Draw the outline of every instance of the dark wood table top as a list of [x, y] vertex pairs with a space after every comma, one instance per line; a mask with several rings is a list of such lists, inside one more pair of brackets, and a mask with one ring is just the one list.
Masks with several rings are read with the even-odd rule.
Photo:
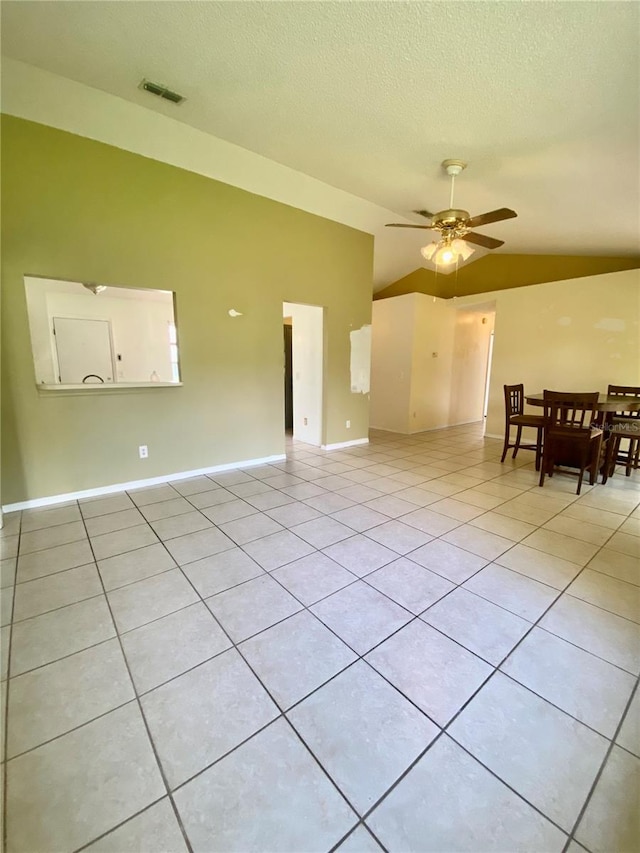
[[[616, 412], [635, 411], [640, 410], [640, 397], [633, 397], [618, 395], [611, 395], [600, 392], [596, 410], [604, 412]], [[544, 404], [544, 393], [526, 394], [525, 399], [528, 404], [542, 407]]]

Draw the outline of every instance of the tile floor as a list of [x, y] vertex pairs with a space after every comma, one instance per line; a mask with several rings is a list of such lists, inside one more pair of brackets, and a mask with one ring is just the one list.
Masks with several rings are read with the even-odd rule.
[[7, 851], [207, 852], [406, 851], [552, 851], [622, 853], [639, 850], [640, 750], [640, 477], [616, 477], [575, 497], [575, 478], [558, 473], [539, 490], [530, 452], [499, 465], [500, 442], [482, 438], [479, 424], [411, 436], [374, 432], [369, 445], [329, 453], [297, 443], [288, 448], [287, 461], [6, 516], [2, 537], [2, 694]]

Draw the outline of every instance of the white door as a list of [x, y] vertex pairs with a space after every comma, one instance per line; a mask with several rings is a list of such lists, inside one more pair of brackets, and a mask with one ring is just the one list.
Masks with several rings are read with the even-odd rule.
[[101, 383], [112, 383], [114, 375], [110, 322], [106, 320], [67, 318], [56, 317], [53, 321], [59, 371], [59, 380], [62, 384]]

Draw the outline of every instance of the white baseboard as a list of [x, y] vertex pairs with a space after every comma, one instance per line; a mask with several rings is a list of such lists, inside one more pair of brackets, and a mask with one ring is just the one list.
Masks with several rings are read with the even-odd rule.
[[362, 438], [344, 442], [322, 445], [322, 450], [333, 450], [345, 448], [360, 445], [369, 444], [369, 438]]
[[28, 500], [2, 506], [2, 512], [6, 513], [20, 510], [44, 507], [75, 500], [101, 496], [123, 491], [147, 487], [207, 474], [218, 473], [239, 468], [253, 467], [285, 460], [286, 454], [279, 454], [266, 457], [242, 461], [186, 471], [145, 479], [115, 484], [69, 493]]

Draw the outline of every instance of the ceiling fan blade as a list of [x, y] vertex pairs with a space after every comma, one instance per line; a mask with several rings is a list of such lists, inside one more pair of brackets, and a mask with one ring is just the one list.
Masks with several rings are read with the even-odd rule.
[[389, 223], [384, 227], [412, 228], [419, 229], [432, 230], [436, 230], [429, 226], [421, 225], [405, 224]]
[[505, 208], [499, 209], [472, 217], [466, 224], [468, 228], [473, 228], [484, 225], [517, 217], [517, 213], [511, 209]]
[[494, 249], [504, 245], [504, 241], [498, 240], [486, 235], [473, 232], [467, 232], [462, 239], [468, 242], [490, 249]]
[[426, 210], [422, 209], [423, 210], [414, 210], [413, 212], [424, 217], [429, 219], [433, 219], [434, 215], [434, 214]]

